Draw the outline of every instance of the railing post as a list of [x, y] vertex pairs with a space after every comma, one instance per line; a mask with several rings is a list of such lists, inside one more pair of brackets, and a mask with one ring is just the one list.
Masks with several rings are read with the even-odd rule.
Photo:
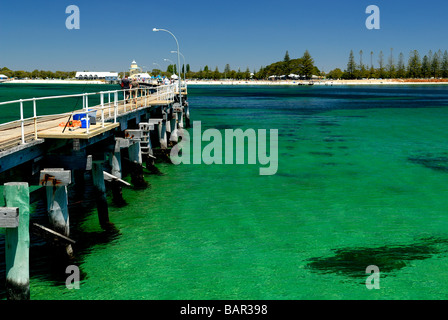
[[116, 122], [117, 115], [118, 111], [118, 90], [114, 92], [114, 125]]
[[100, 92], [100, 96], [101, 110], [101, 114], [102, 128], [104, 128], [104, 92]]
[[145, 91], [145, 106], [148, 106], [148, 98], [147, 100], [148, 94], [148, 90], [150, 89], [146, 88]]
[[133, 95], [134, 89], [130, 89], [130, 109], [132, 112], [133, 108]]
[[126, 90], [127, 90], [129, 89], [124, 89], [123, 93], [124, 95], [124, 112], [125, 114], [127, 110], [126, 109]]
[[111, 117], [111, 93], [109, 90], [108, 95], [108, 104], [109, 118]]
[[21, 127], [21, 134], [22, 144], [25, 144], [24, 126], [24, 122], [23, 107], [23, 101], [24, 100], [20, 99], [20, 111]]
[[34, 137], [36, 141], [38, 137], [37, 136], [37, 111], [36, 102], [36, 98], [33, 98], [33, 106], [34, 122]]

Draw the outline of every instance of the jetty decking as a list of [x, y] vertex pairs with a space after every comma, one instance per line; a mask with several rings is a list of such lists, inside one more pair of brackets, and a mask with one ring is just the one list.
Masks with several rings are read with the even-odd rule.
[[[60, 122], [66, 122], [69, 116], [91, 110], [97, 111], [97, 120], [102, 122], [102, 130], [91, 130], [100, 133], [106, 128], [111, 129], [115, 127], [103, 123], [112, 121], [116, 122], [116, 117], [128, 113], [132, 112], [136, 109], [144, 107], [161, 106], [168, 105], [174, 102], [175, 89], [173, 85], [158, 87], [153, 94], [151, 89], [145, 88], [130, 90], [130, 94], [135, 94], [136, 90], [142, 95], [137, 98], [125, 100], [117, 100], [119, 92], [124, 94], [124, 90], [109, 91], [105, 92], [42, 98], [19, 100], [8, 102], [2, 102], [0, 105], [20, 104], [23, 109], [23, 103], [33, 101], [35, 110], [33, 118], [23, 119], [4, 124], [0, 124], [0, 152], [21, 144], [42, 138], [82, 138], [87, 139], [93, 136], [88, 130], [84, 130], [75, 129], [79, 132], [74, 133], [66, 128], [59, 128]], [[50, 99], [58, 99], [71, 98], [74, 97], [82, 97], [84, 106], [83, 109], [79, 109], [69, 113], [52, 115], [38, 116], [36, 108], [37, 102]], [[109, 96], [109, 101], [97, 106], [89, 107], [86, 101], [88, 97], [93, 95], [101, 95], [103, 101], [105, 96]], [[110, 94], [113, 94], [115, 101], [110, 101]], [[98, 129], [96, 125], [93, 129]]]
[[[187, 99], [187, 88], [173, 84], [156, 87], [142, 87], [130, 90], [118, 90], [62, 96], [47, 97], [1, 102], [0, 106], [19, 107], [20, 119], [0, 125], [0, 181], [4, 186], [5, 207], [0, 207], [0, 228], [6, 228], [6, 240], [7, 299], [12, 300], [30, 299], [29, 276], [29, 232], [45, 238], [51, 243], [57, 238], [59, 250], [62, 246], [65, 257], [74, 255], [76, 240], [70, 238], [68, 203], [68, 188], [74, 183], [74, 189], [82, 192], [86, 171], [92, 180], [99, 222], [103, 229], [108, 230], [111, 226], [108, 213], [107, 188], [111, 188], [114, 203], [123, 203], [121, 187], [131, 187], [139, 189], [147, 187], [143, 172], [143, 163], [148, 173], [158, 172], [154, 164], [157, 158], [168, 160], [169, 147], [179, 142], [178, 129], [189, 127], [189, 109]], [[38, 111], [43, 100], [60, 99], [60, 103], [72, 98], [82, 98], [82, 107], [71, 112], [39, 116]], [[42, 190], [38, 194], [46, 200], [49, 220], [49, 225], [30, 224], [30, 204], [38, 199], [30, 193], [30, 186], [38, 187], [33, 193]], [[25, 102], [33, 107], [33, 117], [23, 118]], [[124, 171], [131, 175], [131, 183], [122, 180]], [[97, 105], [89, 106], [89, 100], [94, 97], [101, 102]]]

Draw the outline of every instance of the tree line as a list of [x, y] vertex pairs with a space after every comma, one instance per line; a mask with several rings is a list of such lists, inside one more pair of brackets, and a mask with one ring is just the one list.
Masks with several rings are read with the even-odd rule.
[[262, 66], [257, 70], [250, 71], [249, 67], [243, 70], [239, 68], [236, 70], [232, 69], [229, 64], [226, 64], [224, 69], [221, 73], [217, 67], [213, 70], [206, 65], [205, 67], [196, 72], [191, 71], [187, 72], [186, 77], [190, 79], [206, 79], [215, 80], [226, 79], [247, 80], [252, 79], [265, 80], [272, 76], [289, 76], [290, 74], [294, 74], [304, 79], [309, 79], [314, 75], [321, 75], [320, 71], [314, 64], [314, 60], [307, 49], [301, 58], [291, 59], [287, 50], [283, 59], [283, 60], [273, 63], [264, 67]]
[[9, 78], [17, 78], [22, 79], [26, 78], [41, 79], [63, 79], [74, 78], [77, 73], [74, 71], [67, 72], [65, 71], [58, 71], [52, 72], [54, 71], [35, 70], [31, 72], [27, 71], [20, 70], [14, 71], [6, 67], [0, 68], [0, 74], [3, 74]]
[[[448, 52], [439, 50], [435, 52], [430, 51], [422, 57], [417, 50], [411, 51], [407, 59], [401, 51], [396, 61], [392, 49], [387, 58], [381, 50], [374, 65], [374, 52], [370, 51], [370, 56], [365, 57], [363, 51], [359, 51], [359, 59], [355, 57], [353, 50], [350, 51], [347, 67], [343, 70], [337, 68], [325, 74], [316, 67], [314, 60], [307, 49], [300, 58], [291, 59], [287, 50], [282, 60], [252, 71], [247, 66], [243, 71], [239, 67], [236, 71], [226, 64], [224, 70], [220, 71], [216, 66], [213, 70], [207, 65], [197, 71], [192, 71], [189, 64], [181, 66], [181, 75], [185, 74], [188, 79], [206, 79], [215, 80], [226, 79], [247, 80], [251, 79], [266, 80], [273, 76], [288, 76], [293, 73], [303, 79], [310, 79], [313, 75], [322, 76], [331, 79], [365, 79], [374, 78], [378, 79], [407, 78], [417, 79], [422, 78], [448, 78]], [[21, 70], [15, 71], [3, 67], [0, 72], [10, 78], [66, 79], [75, 77], [76, 71], [54, 71], [35, 70], [31, 72]], [[177, 65], [168, 65], [166, 72], [155, 68], [151, 71], [153, 75], [160, 75], [169, 77], [173, 74], [177, 74]]]
[[[182, 65], [181, 70], [181, 75], [185, 75], [187, 79], [208, 79], [212, 80], [229, 79], [241, 80], [258, 79], [267, 79], [271, 76], [287, 76], [292, 73], [300, 76], [305, 79], [309, 79], [314, 75], [320, 75], [321, 73], [318, 68], [314, 65], [314, 61], [307, 49], [301, 58], [291, 59], [287, 50], [283, 60], [273, 63], [264, 67], [262, 66], [258, 71], [254, 70], [251, 72], [248, 66], [242, 71], [240, 67], [236, 70], [232, 69], [228, 63], [222, 72], [216, 66], [213, 70], [207, 65], [197, 71], [192, 71], [189, 64]], [[14, 71], [5, 67], [0, 69], [0, 73], [5, 75], [10, 78], [17, 78], [21, 79], [25, 78], [42, 79], [60, 79], [75, 78], [76, 71], [67, 72], [61, 71], [52, 72], [52, 71], [35, 70], [31, 72], [19, 70], [20, 71]], [[169, 77], [174, 74], [177, 74], [177, 64], [170, 64], [165, 71], [158, 69], [153, 69], [151, 74]], [[129, 71], [125, 73], [121, 72], [118, 77], [129, 75]]]
[[331, 71], [326, 76], [331, 79], [366, 79], [370, 78], [385, 79], [411, 79], [448, 78], [448, 50], [443, 52], [439, 50], [433, 53], [431, 50], [422, 58], [417, 49], [410, 52], [406, 62], [404, 54], [401, 51], [396, 62], [393, 53], [392, 48], [387, 60], [382, 50], [378, 55], [376, 68], [373, 59], [374, 53], [370, 51], [370, 65], [363, 62], [363, 51], [359, 51], [359, 61], [357, 62], [352, 49], [350, 52], [347, 67], [343, 72], [339, 67]]

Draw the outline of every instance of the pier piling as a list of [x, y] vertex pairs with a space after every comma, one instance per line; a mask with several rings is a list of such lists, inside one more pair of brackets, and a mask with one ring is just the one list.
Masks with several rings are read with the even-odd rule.
[[93, 161], [92, 166], [92, 178], [94, 186], [95, 193], [97, 206], [97, 209], [100, 226], [104, 229], [108, 228], [110, 225], [108, 207], [106, 189], [104, 180], [103, 165], [103, 161]]
[[142, 157], [141, 148], [139, 142], [134, 142], [136, 143], [131, 144], [128, 150], [129, 152], [129, 160], [131, 168], [131, 182], [136, 189], [143, 189], [148, 187], [148, 183], [144, 179], [143, 169], [142, 162], [143, 164]]
[[167, 149], [168, 145], [167, 142], [167, 138], [166, 125], [167, 121], [165, 119], [161, 119], [158, 123], [157, 126], [158, 134], [158, 138], [161, 150], [162, 149]]
[[185, 128], [190, 128], [190, 120], [189, 105], [187, 101], [185, 101], [184, 104], [185, 123]]
[[[116, 138], [114, 150], [112, 154], [111, 161], [111, 165], [112, 169], [111, 171], [112, 175], [119, 179], [123, 178], [122, 177], [122, 173], [121, 150], [121, 146], [125, 143], [123, 138]], [[121, 207], [127, 204], [123, 197], [122, 192], [122, 184], [116, 180], [111, 181], [113, 200], [114, 204]]]
[[172, 131], [170, 121], [172, 117], [172, 109], [168, 106], [162, 108], [162, 118], [165, 120], [166, 126], [167, 139], [169, 139], [169, 135], [170, 136]]
[[170, 137], [169, 142], [170, 140], [170, 144], [176, 144], [178, 141], [178, 113], [173, 110], [173, 114], [171, 120], [170, 119], [171, 131], [172, 131]]
[[29, 249], [30, 245], [29, 226], [30, 213], [29, 204], [29, 183], [13, 182], [4, 184], [4, 196], [7, 207], [18, 208], [18, 223], [17, 227], [7, 227], [5, 235], [6, 276], [6, 292], [8, 300], [30, 300], [29, 271]]
[[[40, 172], [40, 185], [46, 188], [47, 209], [49, 220], [55, 231], [67, 237], [70, 236], [68, 200], [67, 186], [71, 183], [71, 171], [59, 168], [55, 169], [45, 169]], [[70, 244], [66, 244], [65, 247], [66, 252], [69, 257], [73, 257], [73, 250]]]

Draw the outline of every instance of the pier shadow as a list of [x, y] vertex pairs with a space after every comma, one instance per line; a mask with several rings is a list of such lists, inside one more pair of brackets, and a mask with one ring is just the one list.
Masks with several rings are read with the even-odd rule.
[[382, 277], [390, 276], [407, 266], [412, 261], [429, 259], [436, 255], [448, 252], [448, 239], [438, 238], [426, 238], [410, 244], [375, 247], [344, 248], [332, 250], [335, 255], [327, 257], [316, 257], [308, 259], [308, 263], [306, 266], [310, 271], [326, 274], [332, 273], [351, 278], [366, 280], [366, 268], [371, 265], [376, 265], [379, 269]]

